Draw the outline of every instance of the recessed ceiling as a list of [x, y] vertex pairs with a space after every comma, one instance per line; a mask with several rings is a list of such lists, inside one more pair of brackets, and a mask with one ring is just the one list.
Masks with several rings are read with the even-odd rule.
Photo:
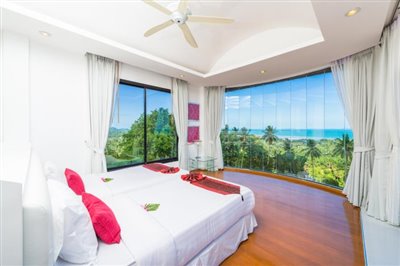
[[[52, 37], [40, 41], [83, 53], [90, 52], [113, 58], [122, 62], [170, 76], [179, 77], [182, 73], [189, 82], [205, 85], [233, 85], [256, 83], [280, 78], [327, 66], [332, 61], [373, 46], [378, 42], [383, 28], [395, 5], [395, 1], [356, 1], [361, 10], [356, 16], [346, 18], [345, 13], [354, 7], [354, 1], [309, 0], [287, 1], [189, 1], [189, 7], [194, 15], [221, 16], [235, 19], [234, 24], [200, 24], [187, 22], [200, 48], [192, 48], [185, 40], [180, 30], [174, 25], [147, 38], [142, 35], [146, 30], [169, 19], [166, 15], [152, 8], [141, 1], [57, 1], [4, 1], [2, 21], [4, 29], [22, 33], [36, 40], [41, 39], [37, 32], [41, 30], [51, 33]], [[166, 8], [171, 8], [171, 1], [160, 1]], [[260, 76], [260, 69], [268, 70]]]

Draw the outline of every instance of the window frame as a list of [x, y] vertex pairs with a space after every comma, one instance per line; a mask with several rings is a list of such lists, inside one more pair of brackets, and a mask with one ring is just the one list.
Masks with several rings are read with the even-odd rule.
[[225, 90], [225, 92], [229, 92], [238, 90], [250, 88], [264, 85], [278, 83], [278, 82], [289, 81], [294, 79], [306, 77], [315, 75], [320, 74], [324, 74], [328, 72], [332, 72], [331, 68], [330, 67], [326, 67], [326, 68], [307, 73], [293, 76], [276, 80], [258, 83], [256, 84], [246, 85], [235, 87], [227, 87]]
[[[124, 79], [120, 79], [119, 84], [123, 84], [125, 85], [137, 87], [143, 89], [144, 93], [144, 133], [143, 131], [144, 137], [144, 151], [143, 162], [139, 163], [134, 163], [126, 165], [109, 168], [107, 166], [107, 171], [112, 171], [119, 170], [125, 168], [137, 166], [146, 164], [151, 163], [166, 163], [176, 161], [178, 160], [178, 145], [176, 145], [176, 151], [177, 157], [169, 158], [158, 160], [147, 161], [147, 89], [155, 90], [157, 91], [166, 92], [172, 95], [171, 89], [164, 88], [146, 84], [136, 82]], [[175, 142], [178, 143], [178, 135]], [[170, 111], [173, 113], [173, 110]]]

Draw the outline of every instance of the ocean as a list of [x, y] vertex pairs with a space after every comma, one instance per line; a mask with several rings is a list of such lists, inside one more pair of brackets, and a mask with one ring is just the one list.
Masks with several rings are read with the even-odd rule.
[[[343, 134], [348, 134], [350, 139], [353, 139], [353, 135], [352, 130], [348, 129], [276, 129], [276, 136], [280, 138], [299, 139], [331, 139], [342, 138]], [[251, 129], [249, 133], [255, 135], [260, 136], [264, 135], [264, 129]]]

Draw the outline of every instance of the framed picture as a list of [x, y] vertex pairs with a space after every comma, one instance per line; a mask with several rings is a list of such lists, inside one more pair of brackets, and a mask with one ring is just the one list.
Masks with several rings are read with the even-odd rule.
[[200, 136], [199, 135], [199, 126], [189, 126], [188, 129], [188, 142], [191, 143], [191, 142], [198, 141]]
[[193, 120], [198, 121], [199, 119], [199, 104], [193, 103], [189, 103], [188, 106], [188, 118], [189, 120]]

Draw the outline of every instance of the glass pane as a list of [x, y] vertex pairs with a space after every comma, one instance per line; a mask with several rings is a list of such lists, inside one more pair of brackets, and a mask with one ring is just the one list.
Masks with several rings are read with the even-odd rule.
[[301, 78], [297, 78], [292, 80], [291, 87], [291, 125], [292, 139], [291, 143], [284, 143], [285, 151], [285, 156], [290, 162], [288, 165], [288, 172], [293, 175], [299, 177], [305, 177], [304, 167], [304, 163], [306, 159], [302, 153], [304, 149], [304, 142], [307, 137], [307, 81], [305, 76]]
[[146, 106], [147, 114], [146, 112], [147, 142], [147, 162], [158, 160], [173, 158], [177, 157], [177, 140], [174, 122], [173, 119], [171, 93], [157, 90], [147, 89], [146, 92]]
[[144, 90], [135, 86], [120, 84], [119, 87], [119, 94], [114, 107], [112, 124], [109, 130], [109, 135], [105, 151], [107, 164], [107, 168], [112, 168], [144, 162]]
[[250, 152], [249, 133], [249, 129], [251, 128], [251, 88], [239, 90], [239, 106], [240, 110], [239, 115], [239, 139], [240, 143], [239, 148], [239, 159], [237, 163], [239, 168], [250, 168], [250, 160], [249, 156]]
[[238, 167], [238, 161], [240, 146], [238, 134], [239, 128], [239, 98], [238, 91], [232, 91], [226, 93], [225, 104], [225, 118], [225, 127], [221, 134], [221, 140], [224, 157], [224, 165], [234, 167]]
[[276, 83], [264, 85], [263, 105], [264, 115], [263, 130], [264, 128], [262, 139], [263, 137], [264, 161], [264, 170], [273, 172], [276, 168], [276, 153], [274, 144], [277, 140], [276, 131], [276, 124], [277, 126], [276, 117], [277, 119], [276, 112], [277, 101], [276, 88]]
[[316, 75], [308, 76], [307, 79], [307, 137], [313, 139], [320, 139], [324, 137], [324, 84], [324, 74], [318, 74]]
[[263, 125], [264, 118], [263, 105], [263, 98], [264, 90], [262, 85], [258, 86], [251, 87], [251, 116], [250, 133], [248, 138], [249, 148], [249, 153], [248, 155], [250, 163], [249, 168], [257, 170], [263, 170], [264, 158], [264, 152], [261, 139], [264, 130]]

